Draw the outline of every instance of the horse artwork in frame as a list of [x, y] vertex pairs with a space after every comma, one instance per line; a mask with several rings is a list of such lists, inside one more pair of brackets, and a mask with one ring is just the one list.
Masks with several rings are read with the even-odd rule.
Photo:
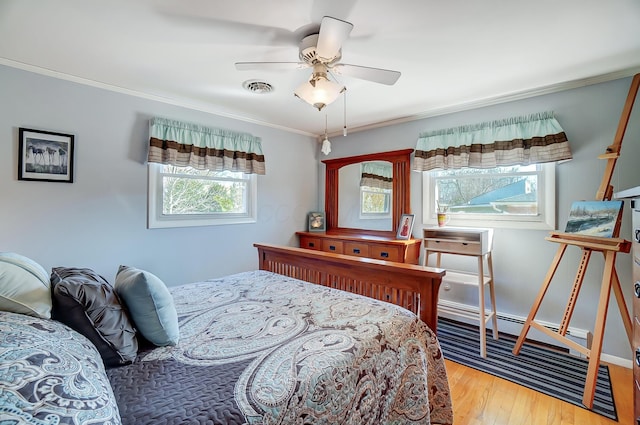
[[19, 128], [19, 139], [18, 180], [25, 180], [73, 183], [73, 175], [74, 135], [26, 128]]

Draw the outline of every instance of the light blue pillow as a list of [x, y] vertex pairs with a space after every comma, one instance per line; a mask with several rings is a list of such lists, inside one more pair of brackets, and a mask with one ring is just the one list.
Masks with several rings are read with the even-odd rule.
[[120, 266], [114, 284], [115, 291], [127, 307], [135, 325], [140, 333], [150, 342], [158, 346], [176, 345], [179, 339], [179, 330], [177, 314], [172, 296], [164, 283], [156, 276], [146, 271], [127, 266]]
[[0, 310], [9, 312], [25, 314], [36, 317], [47, 319], [51, 319], [52, 301], [49, 276], [44, 268], [33, 260], [17, 253], [9, 252], [0, 252]]

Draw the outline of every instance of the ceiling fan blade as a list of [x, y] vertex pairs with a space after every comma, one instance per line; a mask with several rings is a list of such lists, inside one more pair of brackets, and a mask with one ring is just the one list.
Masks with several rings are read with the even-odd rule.
[[[168, 1], [155, 2], [156, 13], [168, 21], [170, 28], [179, 30], [178, 35], [183, 33], [193, 35], [193, 31], [200, 31], [206, 38], [212, 42], [222, 44], [265, 46], [296, 46], [300, 35], [284, 28], [255, 24], [222, 18], [216, 7], [212, 7], [209, 0], [193, 0], [188, 2], [177, 3]], [[263, 13], [271, 9], [271, 5], [255, 5], [259, 10], [252, 10], [258, 14]], [[188, 40], [193, 43], [202, 41], [197, 38]], [[166, 36], [174, 41], [175, 35], [171, 34]]]
[[279, 70], [302, 69], [310, 67], [307, 63], [302, 62], [236, 62], [235, 65], [237, 70]]
[[316, 49], [317, 56], [322, 59], [328, 61], [332, 60], [338, 55], [343, 43], [348, 37], [354, 25], [348, 22], [331, 17], [326, 16], [322, 19], [318, 37], [318, 41]]
[[330, 69], [338, 74], [357, 78], [388, 85], [394, 85], [401, 75], [400, 71], [397, 71], [354, 65], [346, 64], [337, 64]]

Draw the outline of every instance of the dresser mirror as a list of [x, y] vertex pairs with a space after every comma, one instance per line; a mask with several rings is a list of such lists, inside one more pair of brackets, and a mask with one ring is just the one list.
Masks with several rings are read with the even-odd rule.
[[393, 190], [392, 186], [393, 166], [391, 162], [385, 161], [365, 161], [360, 163], [355, 163], [341, 167], [339, 171], [339, 179], [338, 202], [339, 207], [338, 225], [339, 227], [392, 231], [392, 200]]
[[[325, 196], [325, 206], [327, 231], [356, 232], [385, 236], [394, 235], [397, 229], [399, 219], [402, 214], [410, 213], [410, 159], [413, 149], [406, 149], [397, 151], [386, 152], [326, 160], [322, 161], [326, 167]], [[389, 212], [378, 217], [364, 219], [360, 218], [360, 185], [363, 169], [366, 173], [369, 166], [379, 166], [383, 167], [388, 164], [392, 171], [388, 188]], [[371, 174], [385, 174], [372, 172]]]

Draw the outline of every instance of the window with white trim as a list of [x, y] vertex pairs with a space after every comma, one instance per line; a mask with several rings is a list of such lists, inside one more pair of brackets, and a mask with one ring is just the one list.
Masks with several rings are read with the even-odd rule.
[[246, 174], [241, 172], [198, 170], [188, 166], [183, 167], [153, 163], [149, 163], [148, 168], [149, 177], [148, 198], [148, 228], [157, 228], [203, 226], [257, 222], [257, 179], [255, 174]]
[[360, 186], [360, 219], [374, 219], [391, 218], [391, 198], [392, 190], [388, 189], [366, 186]]
[[555, 163], [507, 166], [488, 169], [463, 168], [459, 169], [435, 170], [423, 173], [423, 224], [433, 225], [437, 223], [436, 216], [438, 210], [447, 212], [450, 218], [449, 225], [504, 228], [555, 229]]

